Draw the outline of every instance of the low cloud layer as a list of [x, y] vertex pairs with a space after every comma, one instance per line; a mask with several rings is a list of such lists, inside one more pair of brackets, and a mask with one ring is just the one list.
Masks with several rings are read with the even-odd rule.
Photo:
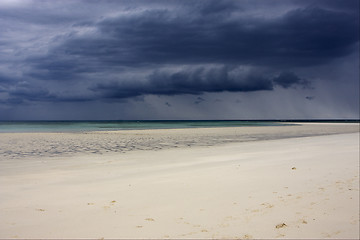
[[193, 69], [188, 69], [175, 72], [168, 72], [156, 71], [151, 74], [143, 81], [127, 81], [104, 83], [100, 83], [89, 89], [98, 94], [103, 98], [126, 98], [149, 94], [158, 95], [175, 95], [188, 94], [199, 95], [208, 92], [242, 92], [265, 91], [272, 91], [277, 85], [286, 88], [299, 86], [308, 87], [310, 83], [308, 81], [301, 79], [292, 72], [288, 72], [280, 73], [280, 75], [272, 78], [263, 76], [252, 72], [245, 75], [237, 73], [236, 69], [230, 70], [226, 67], [210, 68], [200, 67]]

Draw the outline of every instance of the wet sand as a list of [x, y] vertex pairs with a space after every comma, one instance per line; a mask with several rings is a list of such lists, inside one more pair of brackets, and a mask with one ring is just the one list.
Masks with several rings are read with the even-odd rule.
[[128, 131], [76, 133], [0, 133], [0, 238], [184, 238], [346, 238], [359, 239], [359, 124], [304, 124], [284, 127], [256, 127]]

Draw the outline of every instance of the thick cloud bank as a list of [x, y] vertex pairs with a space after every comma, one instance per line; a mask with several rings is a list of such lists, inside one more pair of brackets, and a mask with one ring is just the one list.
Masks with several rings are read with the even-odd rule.
[[[318, 84], [327, 81], [330, 93], [344, 80], [335, 77], [347, 72], [353, 72], [347, 78], [347, 84], [356, 84], [358, 69], [347, 63], [358, 58], [359, 42], [359, 2], [355, 0], [303, 1], [270, 1], [266, 0], [242, 1], [75, 1], [54, 1], [38, 2], [28, 1], [5, 2], [0, 4], [0, 25], [3, 31], [0, 41], [2, 47], [0, 58], [0, 106], [7, 109], [23, 104], [82, 102], [121, 100], [125, 101], [150, 95], [163, 96], [197, 95], [211, 93], [246, 93], [253, 92], [261, 95], [265, 92], [304, 91], [311, 89], [316, 93]], [[344, 63], [335, 74], [328, 74], [338, 63]], [[347, 102], [358, 99], [358, 94]], [[165, 101], [167, 107], [175, 105]], [[318, 98], [312, 97], [313, 102]]]

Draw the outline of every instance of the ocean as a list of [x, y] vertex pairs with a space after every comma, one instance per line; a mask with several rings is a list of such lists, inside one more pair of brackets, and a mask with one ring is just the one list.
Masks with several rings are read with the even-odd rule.
[[112, 121], [0, 121], [0, 132], [6, 133], [17, 132], [75, 132], [98, 131], [134, 130], [145, 129], [166, 129], [189, 128], [229, 127], [256, 126], [278, 126], [291, 124], [293, 122], [360, 122], [357, 120], [260, 120], [262, 121], [254, 120], [138, 120], [130, 121], [114, 120]]
[[144, 120], [140, 121], [0, 121], [0, 132], [6, 133], [15, 132], [66, 132], [99, 131], [133, 130], [148, 129], [166, 129], [189, 128], [227, 127], [256, 126], [278, 126], [283, 125], [283, 123], [272, 121], [252, 121], [230, 120], [151, 120]]

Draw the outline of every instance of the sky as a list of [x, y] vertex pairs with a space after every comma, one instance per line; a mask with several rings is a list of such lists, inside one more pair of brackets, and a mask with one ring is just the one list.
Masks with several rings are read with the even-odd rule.
[[157, 1], [39, 0], [0, 0], [0, 120], [85, 120], [224, 119], [359, 119], [359, 0], [248, 0], [226, 1], [197, 0]]

